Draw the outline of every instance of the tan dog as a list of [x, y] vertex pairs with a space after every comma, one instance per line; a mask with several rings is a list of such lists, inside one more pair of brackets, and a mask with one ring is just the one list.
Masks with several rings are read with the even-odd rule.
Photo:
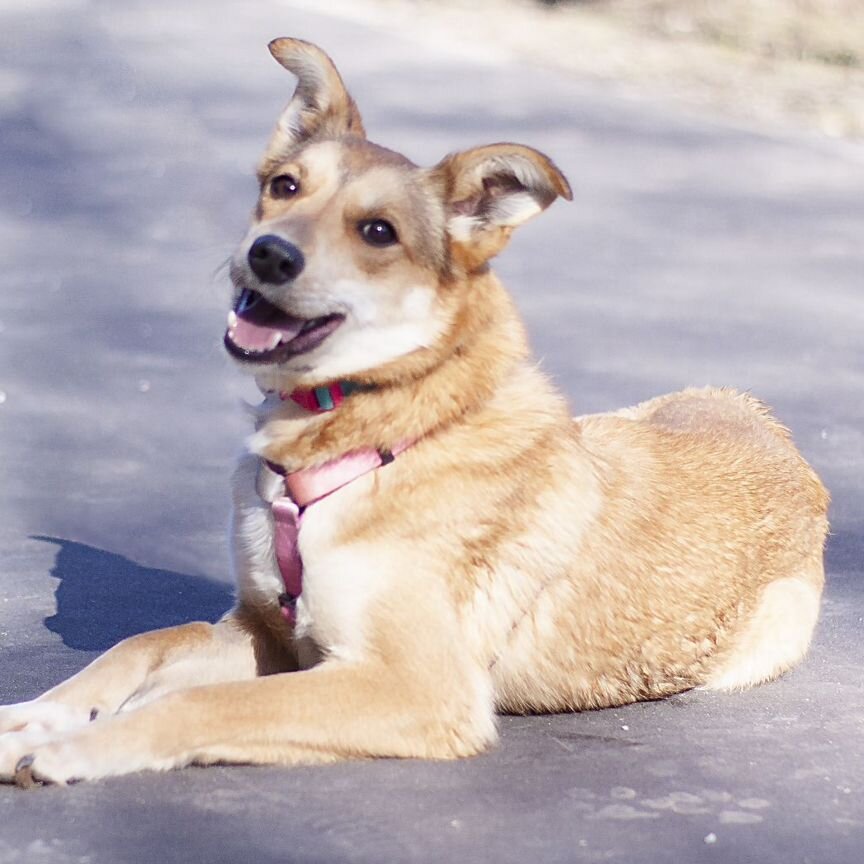
[[[570, 419], [565, 403], [531, 361], [521, 320], [488, 264], [518, 225], [571, 191], [552, 161], [528, 147], [499, 143], [450, 156], [429, 170], [367, 141], [359, 114], [328, 56], [305, 42], [280, 38], [271, 53], [300, 80], [260, 164], [261, 193], [252, 226], [231, 267], [237, 295], [225, 344], [265, 390], [255, 434], [234, 478], [234, 554], [239, 600], [219, 624], [196, 623], [129, 638], [71, 679], [33, 701], [0, 710], [0, 777], [59, 782], [198, 763], [313, 763], [372, 756], [447, 758], [477, 754], [496, 740], [495, 711], [563, 711], [618, 705], [698, 687], [737, 690], [776, 677], [804, 656], [817, 618], [822, 583], [827, 494], [779, 424], [755, 400], [726, 390], [687, 390], [614, 414]], [[285, 488], [306, 508], [299, 521]]]

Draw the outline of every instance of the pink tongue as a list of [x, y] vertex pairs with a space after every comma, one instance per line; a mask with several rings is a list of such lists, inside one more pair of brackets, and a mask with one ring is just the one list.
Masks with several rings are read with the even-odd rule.
[[303, 319], [286, 317], [276, 326], [271, 326], [254, 323], [242, 317], [238, 318], [236, 325], [231, 329], [230, 334], [232, 341], [238, 346], [247, 350], [258, 351], [268, 350], [275, 347], [281, 341], [287, 342], [298, 335], [304, 323]]

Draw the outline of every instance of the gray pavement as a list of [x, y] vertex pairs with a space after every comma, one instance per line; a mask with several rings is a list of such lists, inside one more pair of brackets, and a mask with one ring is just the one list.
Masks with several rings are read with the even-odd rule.
[[28, 698], [78, 669], [120, 637], [155, 626], [217, 615], [232, 602], [225, 539], [228, 471], [247, 427], [238, 400], [253, 393], [223, 358], [220, 343], [227, 279], [219, 267], [241, 234], [256, 191], [251, 168], [293, 83], [263, 48], [276, 34], [307, 37], [331, 51], [361, 106], [372, 138], [426, 164], [457, 147], [511, 138], [552, 154], [572, 180], [577, 197], [522, 229], [498, 267], [526, 314], [538, 355], [580, 413], [613, 408], [689, 384], [729, 384], [751, 390], [773, 405], [834, 494], [826, 600], [813, 650], [803, 666], [781, 681], [737, 696], [692, 692], [666, 701], [574, 715], [501, 719], [501, 746], [485, 756], [456, 764], [383, 761], [322, 768], [220, 768], [138, 776], [28, 794], [0, 787], [0, 862], [403, 862], [687, 862], [855, 864], [864, 860], [864, 648], [864, 526], [864, 155], [860, 147], [806, 138], [768, 136], [631, 98], [535, 68], [473, 64], [457, 52], [293, 8], [290, 3], [7, 0], [0, 10], [0, 248], [3, 258], [0, 317], [0, 703]]

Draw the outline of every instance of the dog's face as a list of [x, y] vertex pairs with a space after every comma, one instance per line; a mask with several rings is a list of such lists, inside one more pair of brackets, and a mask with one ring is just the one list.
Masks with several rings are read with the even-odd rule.
[[314, 140], [271, 162], [263, 174], [255, 221], [234, 258], [231, 274], [239, 290], [226, 345], [234, 355], [259, 367], [267, 365], [284, 377], [311, 375], [317, 379], [332, 380], [377, 367], [413, 351], [433, 345], [446, 327], [446, 311], [436, 300], [445, 257], [442, 205], [423, 172], [401, 157], [354, 136], [338, 139]]
[[231, 262], [231, 274], [236, 290], [224, 342], [230, 354], [253, 370], [263, 386], [275, 389], [314, 385], [356, 375], [369, 375], [409, 355], [435, 351], [450, 334], [464, 298], [457, 288], [505, 244], [513, 227], [545, 208], [559, 195], [571, 196], [566, 181], [550, 160], [529, 148], [510, 144], [494, 145], [450, 156], [432, 169], [419, 168], [404, 157], [366, 141], [358, 112], [327, 55], [300, 40], [280, 39], [269, 46], [276, 59], [299, 77], [297, 91], [281, 118], [259, 169], [260, 194], [252, 226]]

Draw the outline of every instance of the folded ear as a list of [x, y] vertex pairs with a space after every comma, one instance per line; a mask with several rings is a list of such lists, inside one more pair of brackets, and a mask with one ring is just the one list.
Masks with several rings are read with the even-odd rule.
[[310, 138], [349, 135], [366, 136], [358, 108], [348, 93], [334, 64], [326, 53], [312, 43], [292, 38], [278, 38], [269, 43], [269, 49], [275, 60], [299, 78], [293, 97], [282, 113], [267, 149], [265, 158], [279, 155]]
[[452, 244], [459, 247], [460, 256], [467, 266], [479, 266], [499, 252], [506, 244], [513, 229], [544, 210], [559, 196], [571, 201], [572, 191], [565, 177], [549, 158], [532, 148], [503, 142], [449, 155], [435, 169], [444, 179], [448, 229]]

